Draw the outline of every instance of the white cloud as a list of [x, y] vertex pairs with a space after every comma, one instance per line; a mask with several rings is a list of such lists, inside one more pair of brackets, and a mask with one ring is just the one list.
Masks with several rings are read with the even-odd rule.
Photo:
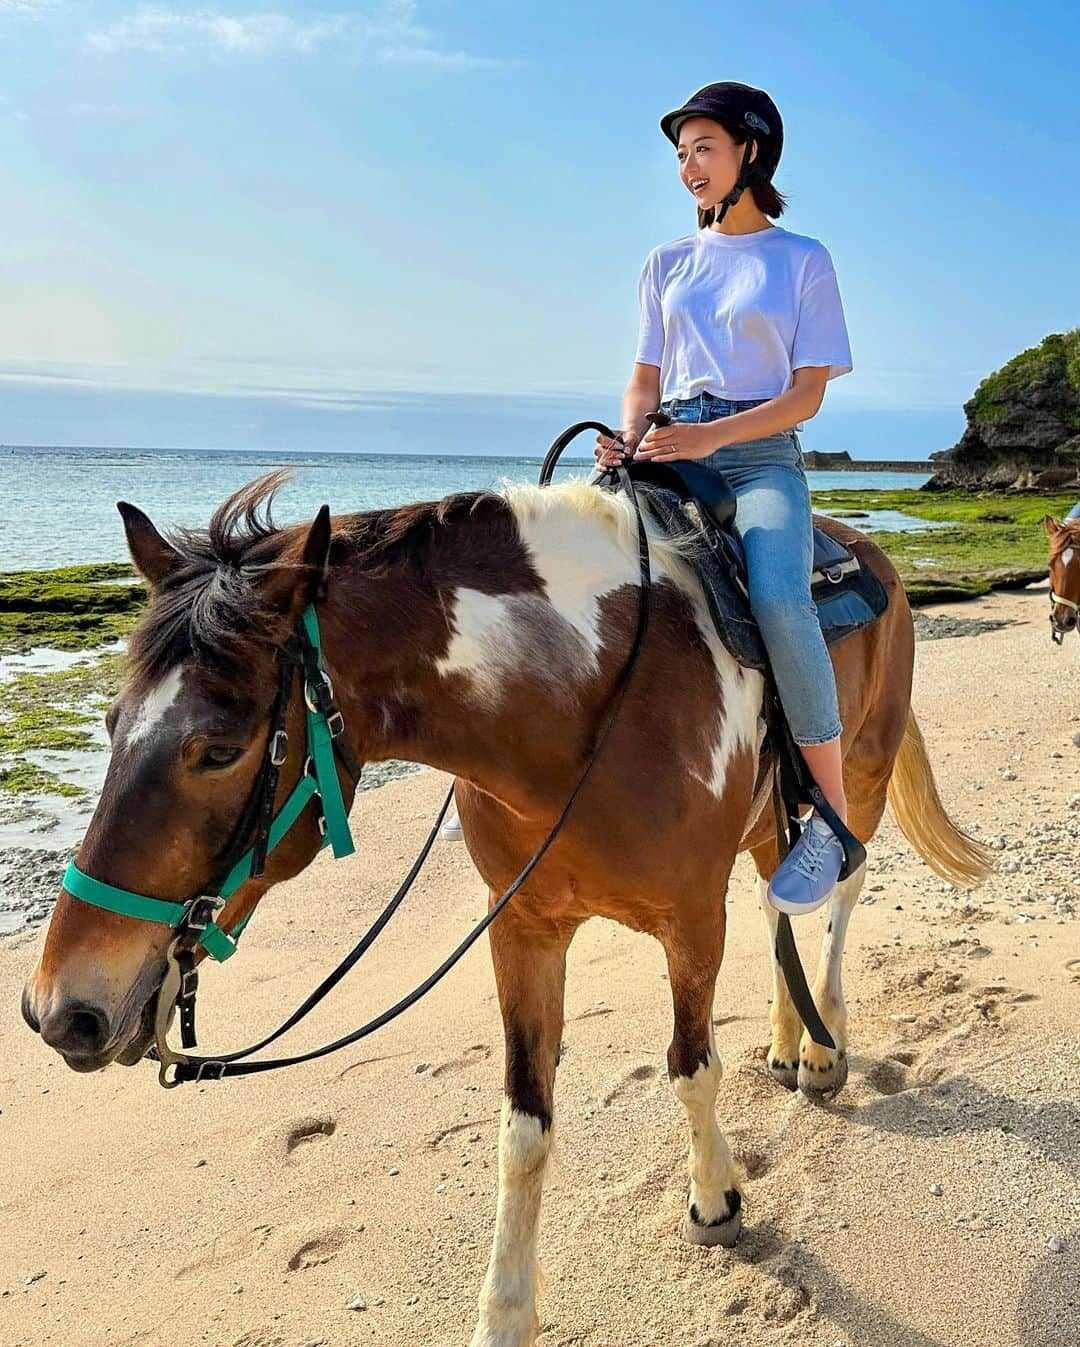
[[279, 50], [310, 51], [334, 38], [346, 35], [353, 21], [345, 16], [298, 21], [282, 14], [260, 13], [234, 17], [207, 11], [177, 13], [155, 6], [146, 6], [106, 29], [91, 33], [88, 40], [98, 49], [108, 52], [130, 49], [157, 51], [204, 47], [229, 53], [260, 52]]
[[423, 45], [384, 47], [378, 51], [378, 61], [388, 63], [426, 65], [445, 68], [454, 68], [499, 67], [507, 63], [498, 58], [471, 55], [463, 51], [446, 51]]
[[52, 4], [52, 0], [0, 0], [0, 13], [13, 13], [25, 15], [34, 18], [38, 18]]
[[[179, 12], [157, 5], [145, 5], [106, 28], [89, 33], [89, 44], [106, 53], [133, 50], [156, 52], [196, 49], [231, 55], [289, 52], [307, 54], [332, 44], [346, 45], [355, 52], [366, 53], [379, 62], [423, 64], [451, 68], [500, 65], [498, 60], [440, 48], [436, 35], [417, 22], [415, 0], [392, 0], [371, 13], [311, 14], [299, 19], [272, 11], [230, 15], [207, 9]], [[35, 0], [0, 0], [0, 4], [31, 3]]]

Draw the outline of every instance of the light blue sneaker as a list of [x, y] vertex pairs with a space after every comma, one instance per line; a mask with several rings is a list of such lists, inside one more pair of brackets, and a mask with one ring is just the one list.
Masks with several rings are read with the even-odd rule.
[[813, 912], [825, 903], [836, 883], [843, 865], [844, 855], [840, 842], [824, 819], [814, 813], [798, 841], [773, 875], [768, 888], [768, 900], [776, 910], [792, 915]]

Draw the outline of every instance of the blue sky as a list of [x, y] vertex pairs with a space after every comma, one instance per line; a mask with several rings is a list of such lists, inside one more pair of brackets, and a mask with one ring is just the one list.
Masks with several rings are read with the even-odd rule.
[[1080, 194], [1080, 119], [1075, 115], [1080, 23], [1076, 6], [987, 3], [701, 6], [404, 0], [384, 4], [160, 3], [0, 0], [0, 442], [534, 453], [570, 419], [615, 416], [635, 344], [637, 274], [649, 248], [693, 228], [693, 212], [656, 119], [706, 81], [732, 77], [770, 89], [786, 119], [786, 145], [777, 183], [792, 199], [785, 226], [822, 238], [833, 253], [847, 312], [857, 372], [834, 383], [803, 444], [868, 457], [920, 457], [953, 443], [963, 426], [961, 406], [981, 377], [1023, 347], [1080, 322], [1080, 275], [1074, 244]]

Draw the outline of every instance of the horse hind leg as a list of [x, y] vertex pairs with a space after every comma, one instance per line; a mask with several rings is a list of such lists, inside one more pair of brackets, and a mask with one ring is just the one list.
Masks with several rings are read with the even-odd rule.
[[504, 1024], [506, 1051], [505, 1091], [499, 1133], [499, 1183], [495, 1229], [487, 1274], [480, 1294], [478, 1322], [470, 1347], [533, 1347], [539, 1330], [536, 1306], [539, 1276], [536, 1250], [544, 1174], [551, 1147], [554, 1079], [562, 1032], [566, 952], [572, 933], [542, 941], [519, 927], [508, 910], [490, 929], [492, 954]]
[[778, 914], [767, 900], [768, 877], [759, 875], [757, 894], [769, 929], [773, 976], [773, 996], [770, 1014], [771, 1034], [768, 1062], [771, 1075], [788, 1090], [801, 1089], [805, 1094], [830, 1097], [839, 1092], [847, 1078], [847, 1014], [841, 984], [842, 957], [849, 920], [865, 879], [865, 865], [837, 885], [829, 899], [827, 922], [812, 993], [816, 1007], [836, 1046], [832, 1049], [816, 1044], [805, 1029], [792, 1001], [775, 951]]
[[835, 1043], [834, 1049], [816, 1043], [804, 1028], [799, 1047], [798, 1087], [804, 1094], [832, 1097], [844, 1086], [848, 1075], [847, 1042], [847, 1013], [841, 983], [842, 961], [848, 924], [865, 880], [866, 868], [864, 864], [854, 873], [836, 885], [829, 900], [826, 929], [823, 937], [818, 967], [812, 990], [814, 1002]]
[[800, 1040], [804, 1025], [790, 997], [783, 972], [776, 956], [776, 940], [778, 913], [767, 900], [768, 880], [776, 864], [776, 853], [773, 845], [769, 861], [755, 853], [755, 859], [759, 867], [758, 896], [768, 930], [773, 982], [773, 991], [770, 1009], [770, 1043], [767, 1060], [772, 1077], [790, 1091], [796, 1091], [799, 1083]]
[[667, 953], [674, 1008], [674, 1033], [668, 1054], [669, 1074], [675, 1094], [685, 1109], [690, 1130], [688, 1207], [681, 1232], [687, 1241], [699, 1245], [734, 1245], [741, 1228], [742, 1199], [739, 1170], [715, 1119], [715, 1100], [722, 1072], [712, 1029], [712, 1010], [719, 955], [709, 969], [702, 969], [700, 951], [668, 946]]

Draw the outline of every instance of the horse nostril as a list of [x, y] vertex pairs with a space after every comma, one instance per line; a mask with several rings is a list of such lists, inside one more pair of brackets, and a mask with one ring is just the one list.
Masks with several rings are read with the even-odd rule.
[[108, 1019], [101, 1010], [82, 1002], [72, 1002], [66, 1004], [44, 1017], [40, 1023], [40, 1031], [43, 1038], [50, 1046], [64, 1053], [79, 1055], [89, 1055], [99, 1052], [109, 1038]]
[[35, 1033], [39, 1031], [40, 1027], [39, 1022], [32, 1009], [29, 985], [23, 991], [21, 1002], [21, 1012], [25, 1022]]

